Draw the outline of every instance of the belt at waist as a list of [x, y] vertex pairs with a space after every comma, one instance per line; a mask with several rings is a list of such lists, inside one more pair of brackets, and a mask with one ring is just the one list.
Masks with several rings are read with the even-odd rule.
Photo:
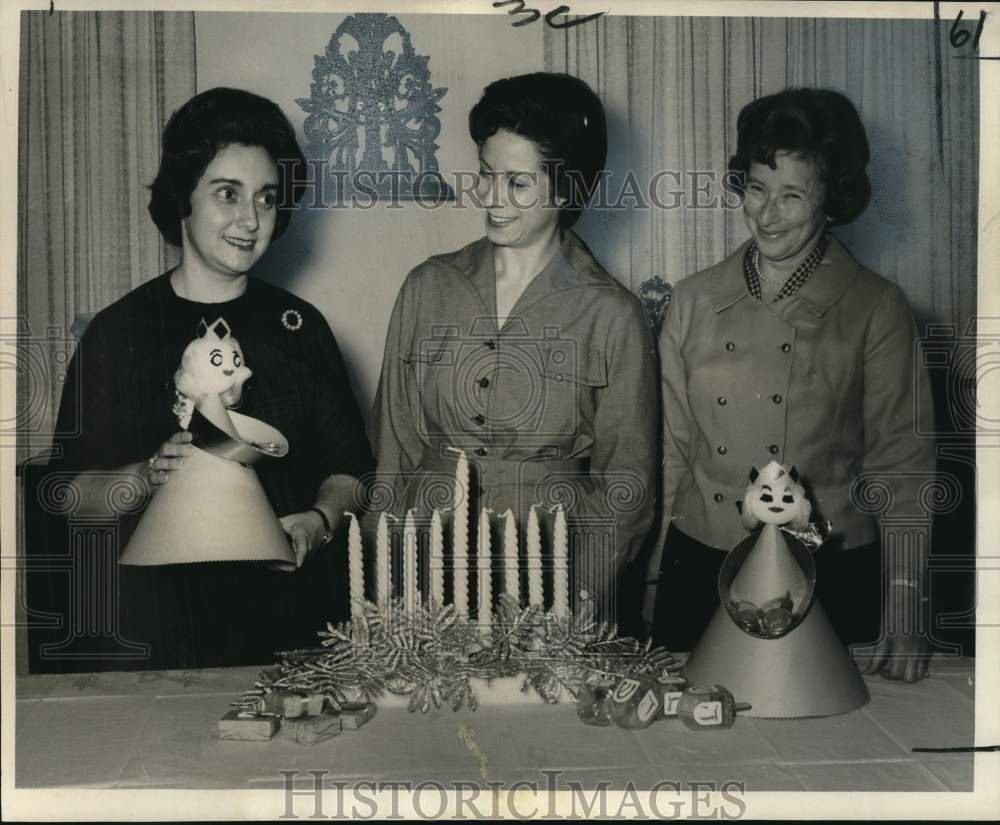
[[[483, 487], [508, 486], [535, 482], [546, 475], [584, 475], [588, 473], [590, 464], [589, 459], [564, 459], [549, 457], [506, 459], [492, 456], [467, 455], [471, 472], [478, 476], [478, 486]], [[424, 452], [417, 470], [455, 475], [457, 464], [457, 455], [439, 455], [429, 452]]]

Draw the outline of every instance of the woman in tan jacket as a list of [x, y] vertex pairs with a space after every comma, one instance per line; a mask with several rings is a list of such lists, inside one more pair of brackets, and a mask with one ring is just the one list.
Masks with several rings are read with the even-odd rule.
[[830, 90], [795, 89], [758, 99], [744, 108], [738, 120], [738, 147], [729, 171], [739, 184], [750, 240], [719, 264], [683, 280], [675, 290], [660, 339], [664, 426], [664, 513], [669, 529], [647, 579], [646, 618], [657, 580], [663, 593], [652, 618], [654, 638], [674, 649], [691, 649], [718, 603], [715, 581], [723, 558], [746, 534], [736, 504], [742, 497], [750, 469], [774, 460], [795, 465], [808, 487], [818, 518], [833, 523], [833, 536], [817, 553], [817, 595], [845, 643], [877, 644], [868, 668], [911, 681], [926, 673], [925, 645], [912, 628], [924, 582], [925, 568], [917, 553], [880, 552], [880, 525], [864, 501], [864, 482], [891, 494], [894, 513], [916, 513], [920, 487], [933, 479], [935, 456], [933, 439], [918, 436], [917, 420], [932, 420], [927, 373], [915, 360], [915, 324], [901, 289], [860, 265], [828, 230], [851, 221], [863, 211], [869, 199], [868, 144], [857, 110], [844, 95]]

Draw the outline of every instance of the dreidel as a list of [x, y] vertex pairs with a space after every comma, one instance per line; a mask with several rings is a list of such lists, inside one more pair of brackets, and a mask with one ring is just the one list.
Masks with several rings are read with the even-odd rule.
[[732, 726], [738, 712], [752, 709], [749, 703], [736, 703], [730, 691], [721, 685], [692, 686], [686, 689], [678, 704], [677, 714], [686, 726], [693, 730], [727, 729]]
[[679, 676], [665, 676], [657, 680], [662, 692], [662, 706], [660, 714], [661, 718], [672, 717], [678, 715], [678, 707], [685, 690], [688, 686], [687, 680]]

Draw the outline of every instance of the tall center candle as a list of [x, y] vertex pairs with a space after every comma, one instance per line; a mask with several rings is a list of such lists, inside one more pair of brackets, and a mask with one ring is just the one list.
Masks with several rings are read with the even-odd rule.
[[349, 589], [352, 619], [356, 619], [363, 612], [364, 594], [364, 576], [361, 529], [354, 513], [348, 512], [344, 514], [350, 519], [348, 535]]
[[477, 534], [477, 589], [478, 601], [477, 620], [483, 635], [489, 636], [491, 629], [492, 605], [492, 586], [491, 582], [492, 570], [491, 525], [490, 515], [494, 512], [489, 508], [482, 508], [479, 519]]
[[532, 505], [529, 512], [526, 543], [528, 572], [528, 599], [529, 605], [538, 605], [544, 609], [542, 583], [542, 565], [540, 529], [536, 505]]
[[468, 616], [468, 538], [469, 516], [469, 463], [464, 451], [458, 450], [458, 454], [453, 501], [453, 570], [454, 604], [458, 613]]
[[407, 512], [404, 522], [403, 557], [403, 572], [404, 576], [403, 585], [405, 610], [410, 616], [414, 612], [417, 602], [417, 539], [413, 508]]

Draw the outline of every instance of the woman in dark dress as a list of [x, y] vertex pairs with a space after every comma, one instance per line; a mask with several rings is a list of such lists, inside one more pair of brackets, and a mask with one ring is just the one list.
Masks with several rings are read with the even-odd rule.
[[[148, 657], [105, 664], [105, 668], [171, 668], [268, 663], [276, 650], [311, 645], [327, 621], [342, 619], [347, 607], [343, 553], [327, 544], [344, 522], [344, 511], [356, 509], [355, 479], [372, 469], [372, 457], [338, 346], [323, 315], [309, 303], [248, 273], [287, 226], [298, 194], [296, 179], [304, 161], [290, 124], [275, 103], [245, 91], [217, 87], [191, 98], [168, 122], [159, 172], [152, 186], [149, 212], [166, 240], [182, 249], [179, 266], [145, 283], [96, 315], [79, 345], [61, 404], [57, 432], [79, 431], [57, 440], [55, 468], [73, 474], [80, 501], [77, 514], [100, 509], [112, 485], [127, 478], [142, 497], [168, 482], [192, 449], [174, 414], [174, 377], [186, 345], [197, 335], [199, 323], [224, 318], [253, 373], [236, 401], [240, 412], [268, 423], [285, 435], [290, 446], [286, 457], [256, 466], [260, 481], [295, 551], [298, 569], [288, 574], [249, 563], [208, 563], [118, 568], [116, 603], [118, 637], [149, 648]], [[132, 525], [123, 517], [118, 552], [124, 548]]]

